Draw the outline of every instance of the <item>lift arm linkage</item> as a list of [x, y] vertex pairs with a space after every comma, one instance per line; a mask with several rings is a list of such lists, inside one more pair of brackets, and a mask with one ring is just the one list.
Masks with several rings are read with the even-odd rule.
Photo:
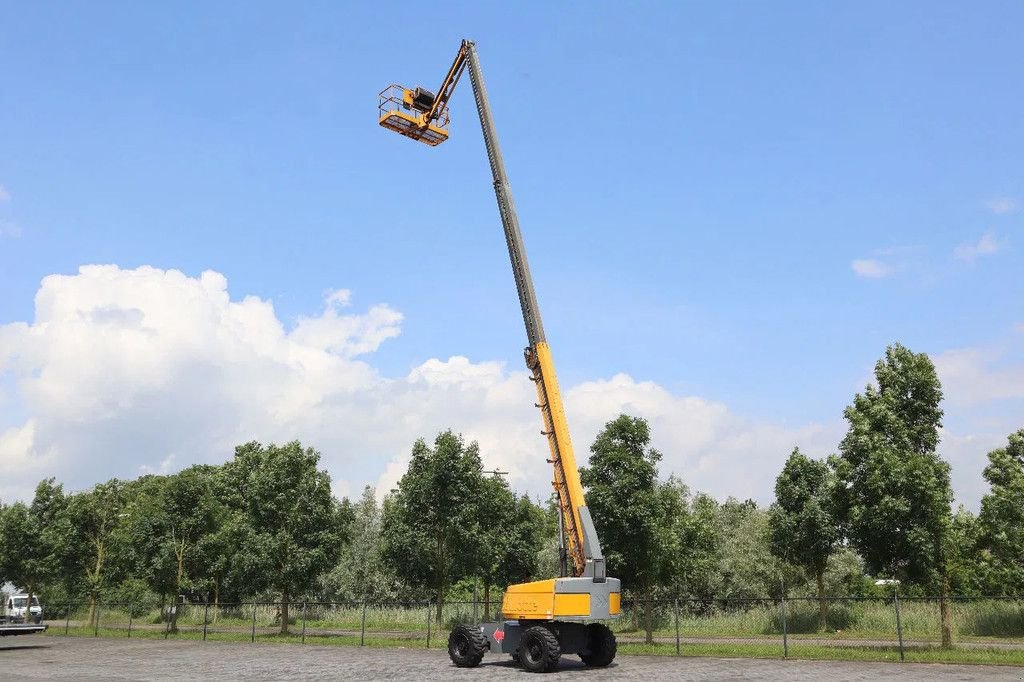
[[459, 50], [435, 97], [434, 101], [430, 109], [423, 118], [426, 125], [442, 116], [447, 106], [449, 100], [464, 70], [469, 50], [472, 43], [464, 39]]

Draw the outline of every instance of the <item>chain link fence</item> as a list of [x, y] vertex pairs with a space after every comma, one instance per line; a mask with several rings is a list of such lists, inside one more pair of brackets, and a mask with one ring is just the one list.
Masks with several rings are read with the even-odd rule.
[[[952, 597], [949, 601], [954, 657], [942, 648], [941, 598], [905, 598], [895, 594], [885, 598], [809, 598], [623, 600], [621, 618], [610, 623], [622, 653], [698, 656], [896, 660], [959, 660], [1024, 664], [1024, 598]], [[134, 604], [85, 601], [45, 607], [49, 635], [66, 636], [176, 638], [209, 641], [274, 641], [371, 646], [446, 647], [448, 632], [459, 623], [477, 623], [500, 616], [500, 602], [450, 601], [441, 605], [425, 602], [290, 602], [192, 603], [166, 604], [156, 609]]]

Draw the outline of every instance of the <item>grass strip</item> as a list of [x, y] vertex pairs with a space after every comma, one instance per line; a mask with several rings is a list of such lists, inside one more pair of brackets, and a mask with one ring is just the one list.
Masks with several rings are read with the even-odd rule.
[[[1024, 651], [993, 648], [943, 649], [936, 647], [906, 647], [905, 654], [906, 662], [1005, 665], [1024, 666]], [[829, 646], [801, 643], [798, 638], [789, 643], [789, 659], [899, 662], [899, 649], [895, 646]], [[781, 642], [754, 641], [741, 643], [729, 642], [683, 643], [680, 654], [685, 657], [749, 658], [783, 659]], [[649, 643], [619, 642], [618, 652], [624, 655], [643, 655], [676, 656], [675, 643]], [[375, 635], [367, 632], [364, 641], [366, 646], [378, 648], [426, 648], [426, 638], [399, 638]], [[359, 635], [319, 635], [306, 633], [305, 643], [333, 646], [360, 646]], [[127, 628], [100, 627], [98, 631], [88, 627], [73, 627], [68, 629], [67, 636], [82, 637], [127, 638]], [[251, 631], [222, 631], [210, 630], [207, 634], [207, 641], [238, 642], [251, 642]], [[255, 639], [259, 643], [301, 644], [301, 633], [258, 633]], [[168, 640], [202, 641], [202, 630], [190, 628], [166, 635]], [[164, 631], [155, 629], [132, 630], [132, 639], [164, 639]], [[58, 637], [66, 636], [63, 628], [52, 628], [43, 636]], [[442, 648], [446, 643], [440, 639], [432, 639], [432, 648]]]

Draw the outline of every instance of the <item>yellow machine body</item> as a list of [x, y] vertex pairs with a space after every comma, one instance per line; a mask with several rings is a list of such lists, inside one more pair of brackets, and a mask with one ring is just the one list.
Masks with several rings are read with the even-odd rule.
[[[593, 587], [579, 583], [579, 579], [550, 579], [512, 585], [506, 589], [502, 603], [503, 618], [522, 620], [587, 620], [597, 618], [617, 618], [621, 612], [621, 596], [619, 591], [604, 593], [600, 583], [591, 583]], [[576, 591], [562, 591], [567, 589]]]

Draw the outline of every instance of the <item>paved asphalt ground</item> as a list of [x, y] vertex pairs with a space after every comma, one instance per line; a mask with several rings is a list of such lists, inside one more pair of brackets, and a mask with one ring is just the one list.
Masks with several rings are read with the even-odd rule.
[[985, 666], [835, 662], [622, 656], [610, 668], [586, 670], [575, 657], [565, 657], [557, 674], [537, 678], [511, 665], [507, 658], [490, 655], [479, 669], [459, 669], [452, 666], [444, 650], [298, 645], [72, 638], [25, 636], [0, 640], [0, 678], [14, 680], [199, 680], [222, 679], [270, 680], [356, 679], [361, 680], [488, 680], [499, 679], [534, 680], [642, 680], [669, 679], [838, 681], [849, 680], [1024, 680], [1024, 668]]

